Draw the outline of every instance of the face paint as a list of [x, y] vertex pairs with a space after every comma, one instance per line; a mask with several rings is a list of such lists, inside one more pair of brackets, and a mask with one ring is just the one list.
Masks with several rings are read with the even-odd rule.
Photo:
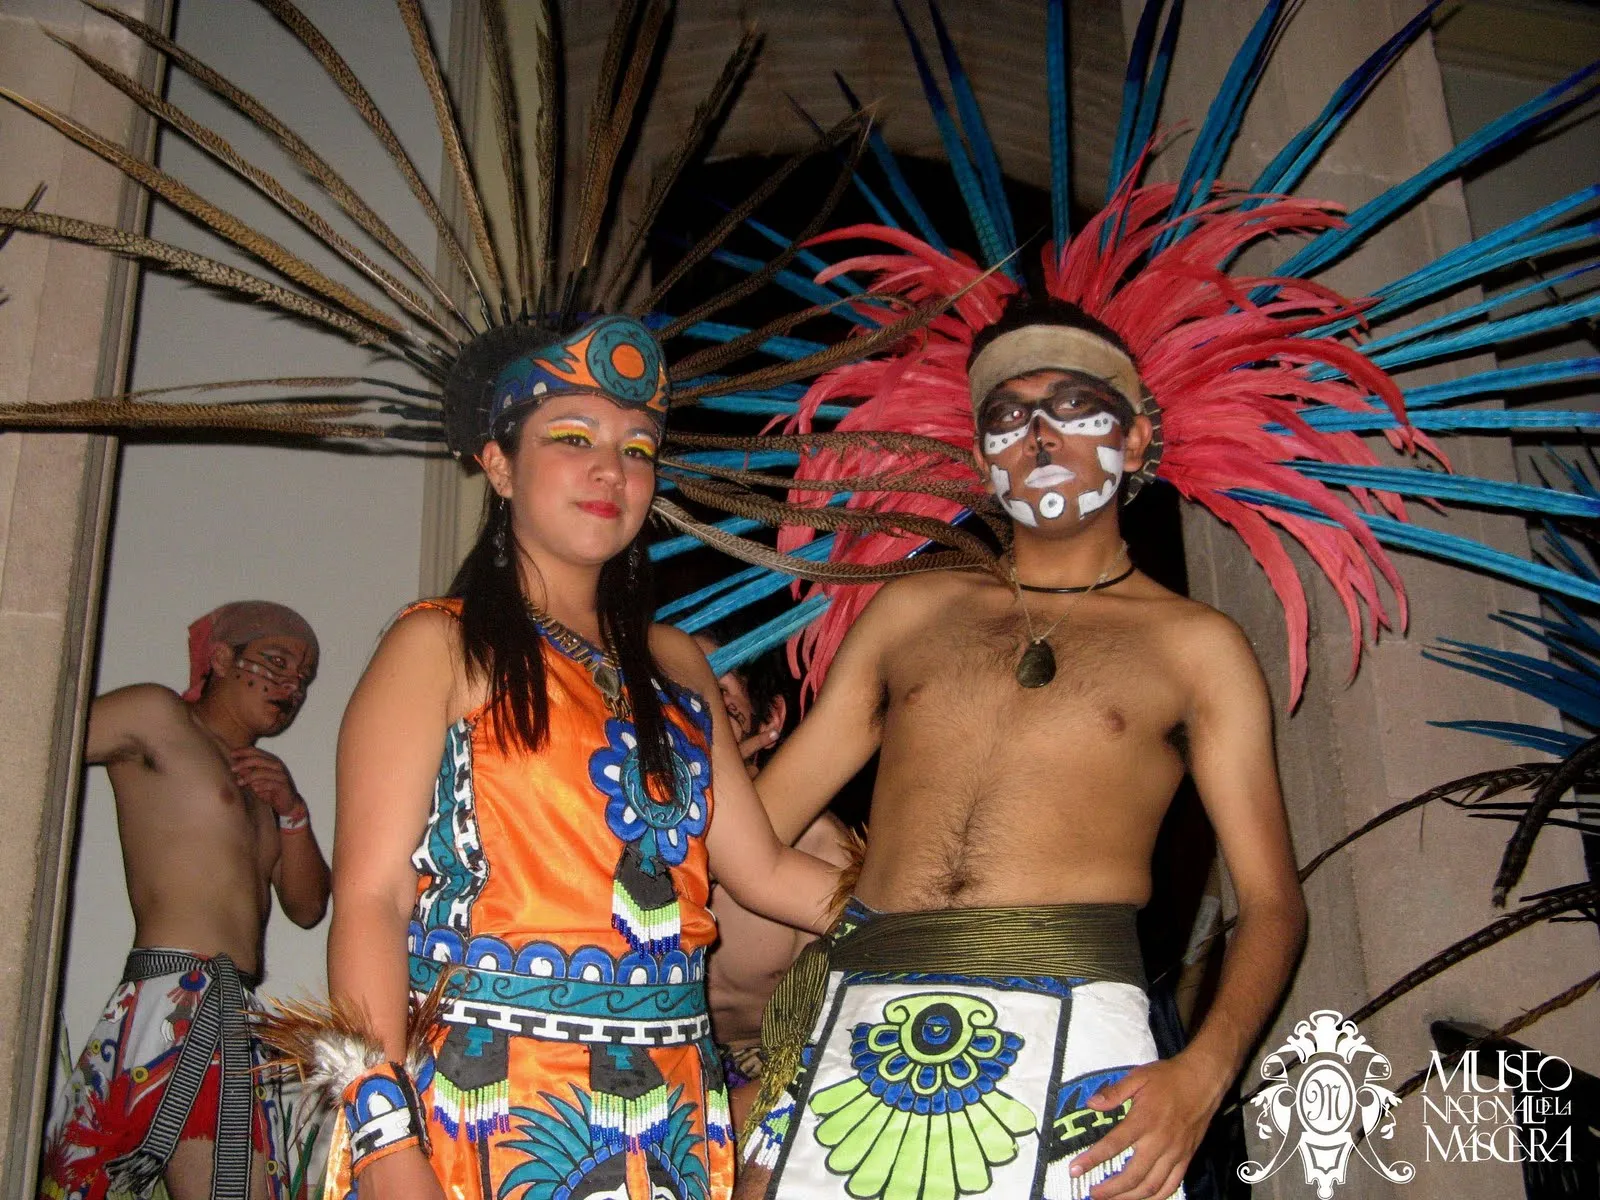
[[1081, 493], [1078, 498], [1078, 515], [1081, 520], [1106, 505], [1116, 493], [1119, 481], [1109, 477], [1099, 490]]
[[1078, 436], [1096, 438], [1108, 436], [1118, 426], [1115, 418], [1109, 413], [1103, 412], [1065, 421], [1059, 420], [1042, 407], [1036, 413], [1037, 418], [1064, 436]]
[[1023, 480], [1025, 486], [1041, 489], [1051, 488], [1075, 480], [1078, 476], [1069, 468], [1053, 463], [1033, 469]]
[[[1052, 434], [1059, 438], [1100, 440], [1115, 437], [1122, 427], [1115, 412], [1105, 407], [1111, 402], [1096, 385], [1065, 378], [1050, 384], [1041, 394], [1026, 385], [999, 388], [979, 412], [981, 449], [997, 499], [1017, 522], [1035, 529], [1041, 521], [1057, 521], [1071, 512], [1081, 521], [1105, 506], [1116, 496], [1123, 474], [1123, 451], [1120, 445], [1096, 445], [1091, 465], [1083, 452], [1045, 445]], [[1025, 471], [1020, 486], [1042, 494], [1030, 500], [1012, 494], [1012, 471]], [[1080, 480], [1087, 465], [1090, 477], [1078, 485], [1090, 487], [1074, 496], [1070, 485]], [[1079, 469], [1052, 460], [1054, 453], [1070, 459]], [[1095, 465], [1107, 477], [1092, 486]], [[1011, 471], [993, 461], [1008, 454]], [[1018, 449], [1034, 451], [1023, 458]]]
[[1028, 434], [1032, 422], [1014, 430], [995, 434], [985, 433], [983, 440], [983, 450], [985, 458], [994, 458], [1025, 438]]

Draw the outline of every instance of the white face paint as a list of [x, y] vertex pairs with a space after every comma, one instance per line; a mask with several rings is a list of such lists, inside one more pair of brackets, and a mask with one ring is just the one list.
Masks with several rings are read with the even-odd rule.
[[1019, 442], [1031, 432], [1031, 422], [1015, 430], [1001, 433], [985, 434], [983, 440], [983, 452], [985, 457], [992, 459]]
[[1050, 464], [1034, 469], [1023, 479], [1024, 486], [1040, 489], [1046, 489], [1070, 482], [1077, 478], [1076, 473], [1069, 468], [1056, 464]]
[[[1012, 495], [1011, 473], [992, 462], [1034, 434], [1041, 424], [1063, 437], [1101, 439], [1113, 435], [1121, 426], [1111, 412], [1099, 411], [1067, 420], [1057, 418], [1042, 404], [1027, 404], [1032, 410], [1018, 429], [982, 434], [981, 450], [989, 465], [990, 481], [1001, 504], [1014, 519], [1027, 527], [1036, 528], [1040, 518], [1054, 522], [1070, 511], [1068, 498], [1053, 490], [1079, 479], [1077, 472], [1064, 465], [1046, 461], [1035, 465], [1022, 480], [1022, 486], [1045, 493], [1032, 503]], [[1077, 495], [1076, 512], [1080, 521], [1107, 505], [1117, 493], [1123, 473], [1123, 452], [1120, 447], [1096, 446], [1096, 462], [1108, 477], [1098, 488]]]
[[1035, 418], [1042, 421], [1064, 436], [1101, 437], [1108, 436], [1118, 426], [1115, 418], [1109, 413], [1103, 412], [1067, 421], [1060, 421], [1042, 408], [1036, 410]]
[[1031, 506], [1024, 501], [1012, 498], [1009, 472], [997, 465], [991, 463], [989, 468], [991, 484], [996, 496], [1012, 517], [1021, 523], [1030, 527], [1037, 527], [1037, 519]]
[[1106, 505], [1116, 493], [1119, 481], [1117, 478], [1108, 478], [1098, 491], [1086, 491], [1078, 496], [1078, 518], [1083, 519]]

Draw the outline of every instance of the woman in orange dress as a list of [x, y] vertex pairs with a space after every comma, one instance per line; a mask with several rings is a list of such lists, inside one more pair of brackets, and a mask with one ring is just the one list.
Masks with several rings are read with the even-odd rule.
[[[365, 1016], [339, 1077], [348, 1143], [335, 1146], [328, 1197], [515, 1200], [701, 1200], [729, 1195], [733, 1136], [705, 1007], [704, 960], [716, 930], [707, 908], [709, 868], [745, 906], [820, 932], [836, 871], [779, 843], [749, 783], [706, 659], [686, 634], [651, 623], [643, 526], [654, 488], [667, 385], [658, 343], [638, 321], [609, 315], [562, 337], [516, 325], [463, 356], [446, 391], [451, 446], [476, 455], [493, 490], [487, 523], [446, 598], [409, 608], [386, 633], [348, 707], [340, 737], [329, 983], [336, 1009]], [[442, 1007], [422, 1043], [407, 1044], [407, 998], [427, 996], [443, 978]]]

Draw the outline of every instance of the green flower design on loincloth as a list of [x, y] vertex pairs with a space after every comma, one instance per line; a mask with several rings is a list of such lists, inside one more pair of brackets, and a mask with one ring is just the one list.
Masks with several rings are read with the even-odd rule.
[[996, 1087], [1016, 1061], [1022, 1038], [995, 1027], [996, 1010], [983, 999], [956, 993], [925, 993], [893, 999], [883, 1007], [883, 1023], [856, 1025], [851, 1040], [852, 1077], [816, 1091], [807, 1107], [821, 1119], [814, 1136], [829, 1150], [827, 1169], [847, 1178], [847, 1193], [861, 1200], [950, 1200], [987, 1191], [992, 1183], [991, 1168], [1016, 1158], [1019, 1137], [1038, 1131], [1038, 1119], [1029, 1107]]

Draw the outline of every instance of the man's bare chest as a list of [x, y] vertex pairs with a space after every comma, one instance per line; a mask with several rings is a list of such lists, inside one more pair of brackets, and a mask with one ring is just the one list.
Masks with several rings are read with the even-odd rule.
[[[1127, 622], [1075, 620], [1070, 610], [1058, 624], [1053, 618], [1025, 620], [1018, 606], [959, 619], [930, 622], [906, 635], [885, 662], [886, 717], [938, 720], [943, 716], [992, 719], [1001, 723], [1131, 731], [1136, 725], [1161, 735], [1182, 718], [1181, 693], [1173, 672], [1149, 637]], [[1040, 638], [1049, 649], [1055, 673], [1043, 686], [1026, 687], [1018, 669], [1032, 641]]]

